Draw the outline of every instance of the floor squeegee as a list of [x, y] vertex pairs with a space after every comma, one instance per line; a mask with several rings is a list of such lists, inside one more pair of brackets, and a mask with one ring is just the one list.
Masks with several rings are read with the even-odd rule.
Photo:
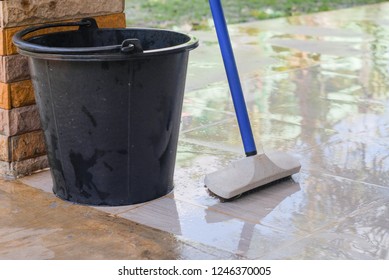
[[238, 72], [230, 39], [224, 14], [222, 5], [220, 0], [209, 0], [210, 5], [220, 47], [231, 93], [232, 98], [245, 152], [247, 157], [232, 163], [228, 167], [210, 174], [206, 175], [204, 184], [211, 192], [224, 199], [231, 199], [243, 193], [270, 183], [277, 180], [287, 177], [299, 172], [301, 168], [300, 164], [295, 158], [284, 152], [273, 152], [268, 154], [262, 153], [258, 153], [256, 147], [245, 102]]

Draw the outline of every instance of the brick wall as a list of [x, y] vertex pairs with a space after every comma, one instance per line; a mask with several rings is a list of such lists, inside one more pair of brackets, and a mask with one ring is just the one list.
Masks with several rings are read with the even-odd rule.
[[84, 17], [94, 17], [100, 27], [125, 27], [124, 0], [4, 0], [0, 1], [0, 177], [7, 178], [17, 178], [48, 167], [47, 158], [45, 154], [45, 147], [37, 109], [35, 103], [33, 89], [29, 75], [27, 59], [19, 54], [12, 42], [12, 36], [18, 31], [32, 25], [53, 22], [78, 20]]

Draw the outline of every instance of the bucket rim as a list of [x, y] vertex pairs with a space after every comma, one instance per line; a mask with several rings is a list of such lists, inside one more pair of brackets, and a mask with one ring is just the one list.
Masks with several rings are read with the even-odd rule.
[[[198, 47], [199, 43], [198, 38], [186, 33], [166, 29], [134, 27], [126, 28], [98, 28], [94, 19], [88, 18], [78, 22], [51, 24], [36, 26], [24, 29], [16, 33], [13, 37], [13, 42], [16, 46], [19, 53], [26, 56], [37, 58], [59, 60], [125, 60], [151, 56], [155, 56], [193, 50]], [[189, 40], [184, 43], [163, 48], [137, 51], [132, 42], [126, 43], [134, 47], [128, 52], [124, 52], [123, 48], [126, 41], [133, 41], [132, 39], [126, 40], [120, 45], [93, 47], [72, 47], [68, 48], [62, 47], [51, 47], [29, 42], [32, 40], [41, 37], [59, 34], [74, 33], [78, 32], [82, 29], [97, 31], [140, 31], [167, 32], [187, 37]], [[80, 26], [79, 30], [73, 30], [54, 32], [41, 34], [24, 39], [23, 37], [28, 34], [42, 29], [60, 26]], [[91, 22], [91, 27], [82, 27]]]

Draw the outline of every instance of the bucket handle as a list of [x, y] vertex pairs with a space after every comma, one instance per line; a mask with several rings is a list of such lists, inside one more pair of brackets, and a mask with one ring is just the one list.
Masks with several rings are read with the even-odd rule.
[[138, 53], [142, 53], [143, 49], [139, 40], [134, 38], [135, 39], [127, 39], [123, 41], [121, 45], [102, 46], [96, 47], [76, 47], [72, 48], [56, 47], [48, 47], [35, 44], [29, 42], [23, 39], [23, 37], [33, 32], [49, 28], [62, 27], [75, 26], [79, 26], [79, 30], [94, 29], [98, 29], [98, 26], [96, 20], [92, 18], [85, 18], [78, 22], [71, 22], [48, 24], [37, 26], [30, 27], [20, 31], [15, 34], [13, 38], [13, 43], [19, 48], [23, 50], [37, 53], [74, 54], [97, 53], [101, 52], [118, 51], [118, 50], [125, 54]]

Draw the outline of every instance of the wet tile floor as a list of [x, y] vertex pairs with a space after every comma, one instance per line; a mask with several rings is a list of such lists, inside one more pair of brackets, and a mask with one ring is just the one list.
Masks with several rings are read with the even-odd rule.
[[317, 14], [235, 25], [230, 27], [247, 103], [257, 144], [264, 151], [280, 150], [295, 155], [302, 163], [302, 172], [289, 178], [252, 191], [233, 201], [225, 202], [210, 194], [203, 184], [204, 176], [242, 157], [243, 151], [216, 39], [214, 32], [196, 32], [202, 46], [191, 54], [175, 174], [175, 191], [165, 197], [143, 204], [123, 207], [103, 208], [74, 205], [57, 199], [51, 193], [52, 181], [48, 170], [16, 181], [0, 183], [0, 258], [23, 259], [296, 259], [389, 259], [389, 14], [389, 3], [380, 4]]

